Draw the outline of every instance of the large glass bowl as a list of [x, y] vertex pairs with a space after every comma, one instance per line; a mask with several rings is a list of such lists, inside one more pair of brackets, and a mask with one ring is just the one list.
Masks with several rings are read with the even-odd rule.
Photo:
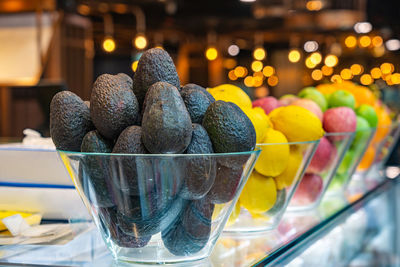
[[341, 133], [326, 133], [324, 137], [321, 140], [308, 168], [297, 189], [288, 207], [288, 211], [301, 211], [315, 208], [320, 202], [331, 182], [346, 153], [352, 142], [355, 134], [354, 132], [345, 132]]
[[358, 130], [355, 132], [355, 136], [349, 148], [345, 154], [343, 159], [336, 172], [328, 189], [328, 193], [341, 193], [345, 192], [359, 164], [372, 140], [376, 131], [376, 128], [370, 128], [366, 129]]
[[253, 171], [246, 184], [224, 230], [224, 234], [229, 235], [252, 234], [256, 234], [274, 229], [280, 221], [298, 185], [306, 170], [319, 143], [319, 139], [314, 141], [286, 143], [270, 143], [257, 145], [262, 151]]
[[107, 246], [117, 260], [141, 263], [172, 263], [199, 260], [209, 256], [219, 236], [260, 153], [259, 149], [255, 151], [235, 153], [215, 154], [130, 154], [86, 153], [58, 151], [61, 158], [81, 198], [90, 212]]

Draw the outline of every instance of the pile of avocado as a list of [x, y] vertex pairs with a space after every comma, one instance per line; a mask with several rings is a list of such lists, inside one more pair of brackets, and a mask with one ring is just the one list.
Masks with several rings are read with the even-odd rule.
[[[225, 157], [198, 154], [206, 154], [251, 151], [256, 147], [256, 133], [251, 122], [238, 106], [229, 102], [217, 101], [201, 86], [190, 84], [181, 87], [174, 63], [168, 53], [162, 49], [155, 48], [145, 51], [139, 61], [137, 71], [132, 79], [126, 74], [104, 74], [98, 77], [93, 86], [90, 102], [84, 101], [72, 92], [64, 91], [55, 95], [51, 103], [50, 122], [50, 132], [57, 149], [67, 151], [93, 152], [106, 154], [83, 154], [79, 159], [79, 180], [81, 188], [97, 212], [100, 219], [100, 225], [114, 243], [120, 247], [139, 248], [147, 245], [152, 236], [160, 232], [165, 246], [174, 256], [189, 255], [200, 251], [207, 243], [210, 236], [212, 215], [215, 205], [230, 202], [236, 193], [243, 170], [243, 164], [248, 160], [248, 155]], [[121, 154], [197, 154], [193, 157], [182, 156], [172, 157], [146, 157], [123, 155]]]

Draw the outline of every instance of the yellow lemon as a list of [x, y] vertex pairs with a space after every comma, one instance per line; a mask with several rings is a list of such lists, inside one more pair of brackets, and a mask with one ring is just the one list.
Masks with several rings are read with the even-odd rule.
[[240, 212], [240, 203], [238, 200], [226, 224], [226, 226], [228, 226], [233, 225], [239, 216]]
[[256, 133], [256, 135], [257, 143], [261, 143], [265, 137], [266, 133], [268, 129], [272, 124], [262, 108], [258, 107], [250, 109], [243, 109], [243, 111], [248, 117], [251, 121], [255, 129]]
[[316, 140], [320, 138], [324, 135], [324, 131], [322, 127], [322, 124], [318, 117], [308, 110], [302, 107], [292, 105], [294, 106], [289, 106], [283, 107], [276, 112], [270, 115], [270, 119], [275, 129], [283, 133], [287, 138], [289, 142], [300, 142], [307, 141]]
[[240, 205], [245, 208], [252, 213], [262, 213], [267, 211], [273, 207], [276, 201], [277, 196], [277, 192], [275, 183], [274, 179], [270, 177], [266, 177], [258, 173], [253, 171], [246, 184], [240, 196]]
[[255, 165], [256, 171], [263, 175], [268, 176], [276, 176], [282, 173], [286, 168], [288, 163], [290, 150], [286, 137], [282, 133], [271, 128], [269, 128], [263, 141], [260, 147], [262, 151]]
[[291, 149], [288, 162], [287, 168], [279, 175], [275, 177], [275, 180], [277, 187], [278, 190], [281, 190], [292, 185], [293, 182], [301, 165], [303, 158], [303, 157], [302, 153], [300, 149]]
[[[273, 109], [268, 115], [270, 119], [272, 115], [273, 116], [274, 116], [280, 112], [284, 107], [280, 107]], [[272, 126], [273, 128], [273, 123]]]
[[239, 106], [242, 109], [248, 109], [252, 108], [252, 103], [250, 97], [240, 88], [236, 86], [229, 84], [223, 84], [213, 88], [209, 88], [208, 91], [215, 99], [216, 100], [222, 100], [228, 102], [232, 102]]

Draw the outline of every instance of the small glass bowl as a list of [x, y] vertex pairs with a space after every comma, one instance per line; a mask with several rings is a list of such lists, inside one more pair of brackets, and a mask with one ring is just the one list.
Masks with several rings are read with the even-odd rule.
[[324, 137], [321, 140], [308, 168], [297, 189], [288, 207], [288, 211], [300, 211], [312, 209], [319, 205], [320, 202], [332, 180], [354, 138], [355, 134], [354, 132], [345, 132], [341, 133], [326, 133]]
[[224, 235], [258, 234], [276, 228], [282, 217], [293, 195], [315, 152], [320, 140], [313, 141], [286, 143], [270, 143], [257, 145], [262, 151], [253, 171], [248, 180], [230, 217], [227, 225], [224, 230]]
[[209, 256], [219, 236], [260, 153], [259, 149], [248, 152], [212, 154], [133, 154], [89, 153], [58, 151], [61, 158], [81, 198], [87, 207], [107, 246], [117, 260], [139, 263], [174, 263], [200, 260]]

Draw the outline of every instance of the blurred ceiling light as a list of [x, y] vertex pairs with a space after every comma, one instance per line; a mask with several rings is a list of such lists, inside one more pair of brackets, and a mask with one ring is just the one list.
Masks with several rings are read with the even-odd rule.
[[305, 61], [305, 64], [307, 68], [312, 69], [316, 67], [316, 64], [313, 63], [311, 59], [311, 57], [307, 57]]
[[321, 10], [323, 6], [322, 1], [318, 0], [311, 0], [306, 3], [306, 8], [310, 11], [317, 11]]
[[391, 39], [387, 41], [386, 40], [385, 46], [386, 44], [386, 48], [390, 51], [395, 51], [400, 49], [400, 40], [396, 39]]
[[319, 81], [323, 78], [323, 74], [321, 70], [317, 69], [315, 70], [313, 70], [313, 72], [311, 74], [312, 79], [318, 81]]
[[331, 82], [336, 83], [342, 83], [343, 81], [340, 75], [336, 74], [331, 77]]
[[290, 62], [295, 63], [299, 61], [301, 57], [300, 51], [296, 49], [294, 49], [290, 51], [288, 55], [288, 58]]
[[372, 24], [368, 22], [359, 22], [354, 25], [354, 30], [358, 33], [369, 33], [372, 29]]
[[239, 46], [235, 44], [233, 44], [229, 46], [228, 49], [228, 54], [231, 56], [237, 56], [239, 54], [240, 50]]
[[371, 45], [371, 38], [369, 36], [363, 35], [365, 36], [362, 36], [359, 38], [359, 42], [360, 46], [365, 48]]
[[346, 47], [350, 48], [354, 48], [357, 44], [357, 40], [355, 36], [349, 35], [351, 36], [346, 37], [345, 42]]
[[258, 72], [262, 70], [263, 68], [263, 63], [260, 61], [253, 61], [251, 65], [251, 67], [254, 72]]
[[316, 65], [320, 64], [322, 60], [322, 56], [319, 52], [315, 52], [311, 54], [310, 57], [311, 62]]
[[275, 72], [275, 71], [274, 67], [270, 66], [265, 66], [262, 72], [265, 77], [268, 77], [272, 76]]
[[136, 61], [132, 62], [131, 67], [132, 71], [135, 72], [136, 72], [138, 64], [138, 60], [134, 60]]
[[245, 86], [249, 87], [253, 87], [254, 85], [254, 80], [252, 76], [247, 76], [244, 80], [244, 82]]
[[218, 52], [216, 48], [214, 47], [208, 47], [205, 53], [206, 58], [211, 61], [215, 60], [218, 56]]
[[317, 42], [315, 41], [309, 41], [305, 42], [304, 46], [304, 50], [307, 52], [315, 52], [318, 48], [319, 46]]
[[232, 71], [229, 71], [228, 76], [229, 79], [233, 81], [237, 80], [239, 78], [235, 75], [235, 71], [234, 70], [230, 70]]
[[147, 47], [147, 41], [146, 37], [142, 34], [138, 34], [135, 38], [134, 43], [135, 47], [140, 50], [141, 50]]
[[225, 59], [223, 63], [224, 67], [227, 69], [233, 69], [235, 66], [236, 68], [237, 62], [236, 60], [232, 58], [227, 58], [229, 59]]
[[80, 4], [82, 5], [78, 5], [77, 10], [79, 14], [86, 16], [90, 14], [90, 7], [88, 5]]
[[381, 36], [376, 36], [372, 38], [372, 45], [375, 47], [379, 47], [383, 44], [383, 40]]
[[372, 51], [373, 56], [376, 57], [382, 57], [385, 53], [385, 48], [384, 46], [380, 46], [378, 47], [374, 47]]
[[361, 84], [365, 85], [369, 85], [373, 83], [373, 77], [372, 79], [371, 75], [367, 74], [363, 74], [360, 79]]
[[381, 68], [374, 67], [376, 68], [371, 69], [370, 73], [371, 73], [372, 78], [377, 79], [381, 78], [382, 77], [382, 73], [380, 69]]
[[324, 76], [328, 76], [332, 75], [333, 71], [333, 68], [331, 67], [327, 67], [329, 66], [324, 65], [321, 69]]
[[380, 68], [382, 72], [382, 74], [391, 74], [394, 70], [394, 66], [390, 63], [383, 63], [380, 67]]
[[348, 80], [352, 79], [353, 75], [351, 70], [346, 68], [344, 69], [340, 72], [340, 76], [341, 76], [343, 80]]
[[354, 75], [358, 75], [362, 74], [364, 70], [363, 68], [364, 67], [358, 64], [353, 64], [350, 68], [352, 74]]
[[246, 68], [241, 66], [237, 66], [234, 71], [234, 73], [237, 77], [241, 78], [246, 76], [248, 72]]
[[267, 83], [268, 81], [268, 85], [272, 86], [276, 86], [279, 82], [279, 80], [277, 76], [273, 75], [274, 76], [269, 77]]
[[334, 55], [327, 55], [325, 58], [324, 62], [326, 66], [331, 67], [335, 67], [338, 63], [338, 57]]
[[109, 53], [113, 52], [115, 50], [116, 46], [115, 40], [111, 37], [107, 37], [103, 40], [103, 44], [102, 44], [104, 51], [108, 52]]
[[266, 52], [264, 48], [260, 47], [259, 47], [254, 50], [253, 55], [254, 59], [258, 60], [262, 60], [265, 59], [266, 55]]

